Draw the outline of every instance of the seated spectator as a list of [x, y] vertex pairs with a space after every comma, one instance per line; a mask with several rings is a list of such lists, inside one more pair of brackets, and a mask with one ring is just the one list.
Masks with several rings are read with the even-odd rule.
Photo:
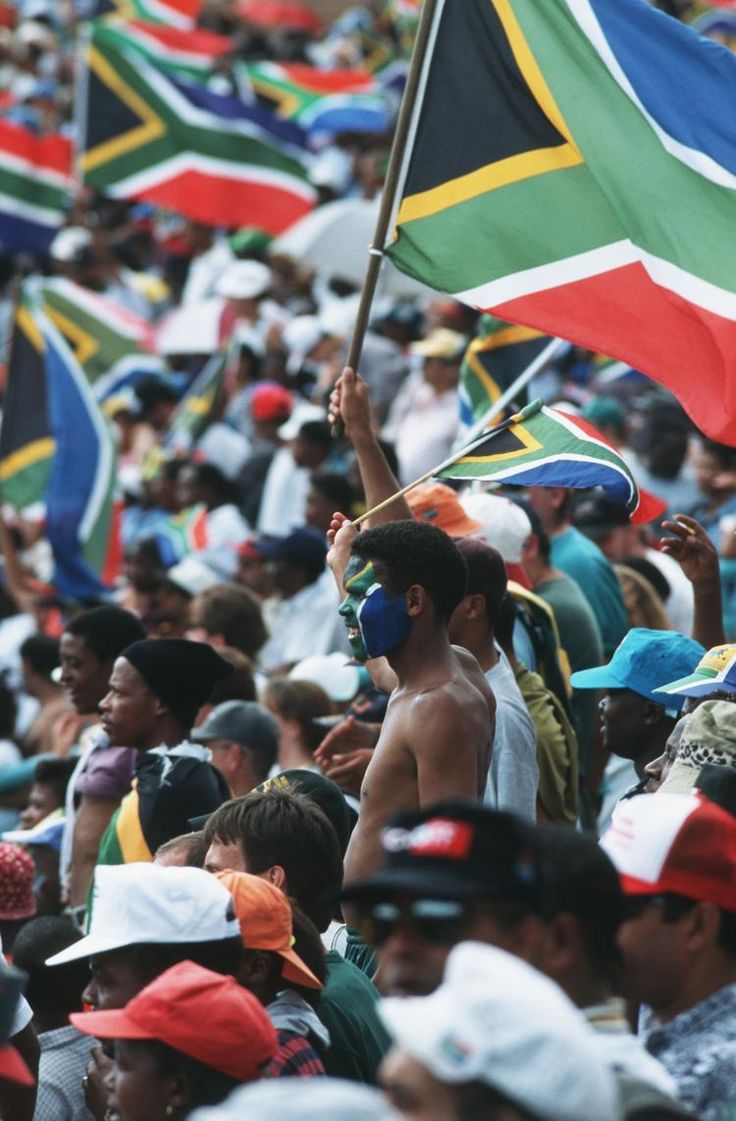
[[44, 635], [32, 635], [23, 642], [20, 649], [25, 692], [39, 703], [39, 709], [24, 737], [24, 750], [27, 755], [53, 751], [57, 748], [56, 729], [57, 722], [70, 712], [71, 707], [65, 696], [63, 688], [52, 677], [53, 672], [59, 665], [59, 641]]
[[393, 1037], [394, 1047], [381, 1066], [381, 1083], [390, 1101], [407, 1118], [431, 1114], [455, 1121], [469, 1116], [510, 1121], [588, 1121], [593, 1116], [603, 1121], [616, 1121], [621, 1112], [613, 1076], [596, 1050], [593, 1036], [559, 988], [524, 962], [495, 947], [467, 944], [456, 947], [449, 956], [442, 985], [431, 996], [383, 1000], [378, 1008]]
[[0, 768], [7, 768], [20, 762], [22, 757], [20, 750], [15, 740], [15, 731], [17, 716], [17, 704], [14, 693], [6, 681], [0, 678]]
[[323, 739], [325, 730], [316, 720], [335, 714], [335, 707], [326, 692], [320, 686], [310, 682], [281, 677], [271, 679], [262, 692], [262, 700], [265, 707], [275, 718], [279, 731], [277, 763], [279, 770], [303, 768], [318, 770], [312, 755]]
[[60, 852], [65, 823], [62, 810], [58, 809], [29, 829], [11, 830], [2, 834], [3, 841], [22, 846], [31, 856], [35, 865], [34, 894], [37, 915], [57, 915], [62, 909], [62, 896], [60, 878]]
[[718, 1121], [728, 1115], [727, 1103], [733, 1104], [736, 1081], [736, 889], [734, 875], [736, 818], [701, 795], [658, 794], [621, 803], [614, 814], [613, 824], [601, 843], [618, 870], [628, 909], [618, 939], [624, 961], [628, 997], [644, 1005], [639, 1016], [639, 1035], [650, 1054], [656, 1056], [674, 1078], [683, 1102], [703, 1121]]
[[245, 701], [227, 701], [211, 711], [202, 725], [194, 729], [192, 736], [194, 742], [205, 744], [212, 753], [212, 762], [228, 783], [232, 797], [236, 798], [248, 793], [267, 779], [277, 760], [279, 749], [279, 726], [274, 716], [258, 703]]
[[20, 825], [22, 829], [31, 829], [52, 814], [64, 810], [67, 785], [76, 766], [75, 760], [49, 758], [39, 760], [36, 766], [27, 804], [20, 817]]
[[670, 631], [660, 631], [635, 628], [630, 630], [607, 665], [574, 673], [571, 680], [575, 689], [595, 689], [603, 691], [600, 709], [603, 745], [606, 750], [633, 763], [639, 782], [623, 795], [629, 797], [643, 790], [649, 778], [645, 770], [646, 765], [661, 755], [673, 729], [683, 702], [678, 696], [670, 698], [656, 691], [668, 681], [693, 671], [703, 653], [703, 648], [694, 640]]
[[0, 946], [8, 956], [12, 957], [14, 941], [26, 921], [37, 913], [33, 888], [36, 871], [33, 859], [25, 849], [17, 845], [3, 842], [0, 846]]
[[[209, 871], [241, 871], [266, 877], [288, 895], [321, 933], [327, 929], [334, 913], [342, 879], [341, 850], [337, 835], [325, 814], [310, 797], [273, 787], [262, 794], [255, 792], [225, 804], [208, 819], [203, 830], [208, 847], [205, 866]], [[378, 1065], [388, 1046], [388, 1038], [375, 1013], [376, 990], [364, 974], [335, 950], [327, 951], [327, 981], [320, 1000], [320, 1017], [330, 1033], [330, 1047], [324, 1060], [327, 1073], [359, 1081], [375, 1082]]]
[[528, 712], [507, 657], [496, 641], [495, 628], [507, 591], [507, 580], [504, 562], [496, 550], [478, 540], [462, 539], [457, 544], [469, 570], [466, 594], [450, 618], [449, 635], [451, 643], [462, 646], [475, 656], [492, 690], [496, 703], [493, 748], [483, 802], [493, 808], [511, 810], [532, 821], [536, 819], [539, 772], [537, 764], [536, 730]]
[[56, 1121], [85, 1121], [87, 1114], [82, 1083], [90, 1059], [90, 1041], [68, 1022], [70, 1013], [82, 1011], [82, 992], [87, 982], [89, 973], [87, 961], [82, 959], [52, 969], [45, 964], [47, 958], [79, 941], [83, 935], [69, 918], [45, 916], [27, 922], [16, 938], [14, 949], [14, 963], [28, 975], [25, 995], [33, 1010], [33, 1018], [41, 1051], [39, 1067], [36, 1117], [40, 1120], [52, 1118]]
[[294, 530], [286, 537], [259, 537], [254, 546], [267, 563], [268, 573], [276, 592], [269, 616], [271, 635], [261, 653], [260, 662], [264, 670], [271, 674], [287, 672], [298, 661], [310, 654], [327, 653], [337, 650], [347, 650], [344, 626], [337, 612], [339, 602], [332, 578], [320, 579], [326, 573], [325, 562], [327, 547], [324, 537], [313, 529], [302, 527]]
[[[719, 700], [705, 700], [688, 716], [677, 744], [668, 743], [670, 756], [657, 775], [660, 785], [655, 793], [680, 794], [690, 793], [698, 784], [698, 777], [703, 766], [715, 765], [731, 769], [736, 768], [736, 703]], [[656, 767], [659, 760], [651, 766]]]
[[681, 1115], [672, 1098], [674, 1084], [663, 1069], [645, 1053], [628, 1031], [622, 1001], [615, 998], [620, 988], [620, 960], [615, 940], [623, 914], [623, 902], [614, 867], [594, 841], [563, 826], [532, 827], [514, 815], [450, 800], [421, 813], [396, 816], [384, 833], [385, 865], [375, 875], [344, 892], [360, 908], [362, 937], [378, 951], [378, 982], [383, 992], [398, 996], [426, 995], [438, 988], [451, 948], [466, 940], [497, 946], [529, 962], [556, 981], [594, 1028], [597, 1048], [623, 1089], [631, 1093], [631, 1118], [636, 1116], [637, 1101], [656, 1105], [662, 1118]]
[[22, 995], [24, 976], [19, 970], [7, 965], [0, 953], [0, 1109], [2, 1117], [13, 1118], [17, 1121], [32, 1121], [36, 1096], [36, 1075], [38, 1067], [38, 1045], [31, 1021], [31, 1009]]
[[153, 863], [161, 867], [190, 867], [203, 868], [206, 849], [204, 845], [203, 834], [200, 830], [191, 833], [183, 834], [164, 843], [156, 850]]
[[[93, 907], [87, 936], [48, 958], [46, 963], [52, 970], [72, 962], [85, 962], [92, 972], [82, 998], [85, 1005], [100, 1010], [121, 1008], [148, 984], [173, 965], [184, 961], [195, 962], [203, 968], [231, 976], [236, 974], [242, 951], [238, 925], [233, 913], [231, 896], [216, 880], [199, 869], [136, 864], [119, 867], [100, 867], [95, 870], [92, 895]], [[112, 1066], [109, 1058], [97, 1048], [88, 1072], [86, 1103], [102, 1103], [101, 1116], [110, 1102], [106, 1080]]]
[[110, 745], [99, 724], [98, 706], [106, 694], [116, 658], [126, 646], [146, 636], [142, 624], [132, 613], [115, 606], [104, 606], [79, 613], [66, 623], [60, 642], [61, 680], [78, 715], [95, 723], [84, 739], [79, 760], [67, 789], [60, 869], [61, 880], [72, 908], [83, 906], [86, 898], [101, 839], [119, 803], [130, 789], [136, 755], [131, 747]]
[[312, 927], [319, 954], [319, 977], [309, 968], [293, 948], [292, 909], [285, 895], [263, 878], [239, 872], [218, 873], [218, 878], [232, 895], [243, 941], [244, 952], [237, 976], [240, 983], [260, 1000], [277, 1030], [278, 1050], [269, 1068], [269, 1077], [313, 1077], [325, 1074], [323, 1057], [329, 1045], [329, 1034], [318, 1017], [319, 997], [326, 975], [326, 965], [316, 930]]
[[154, 593], [150, 617], [153, 628], [152, 636], [183, 637], [188, 630], [190, 607], [195, 596], [207, 589], [217, 586], [220, 581], [211, 568], [195, 555], [188, 555], [161, 575]]
[[537, 795], [537, 820], [575, 825], [578, 819], [579, 799], [579, 761], [577, 736], [566, 711], [556, 694], [547, 688], [541, 676], [527, 668], [516, 655], [513, 644], [513, 631], [516, 614], [513, 601], [508, 595], [501, 605], [495, 630], [496, 637], [510, 664], [527, 710], [535, 726], [537, 761], [539, 776]]
[[216, 466], [210, 463], [188, 463], [179, 473], [177, 479], [177, 503], [179, 510], [187, 509], [193, 506], [204, 505], [207, 511], [207, 551], [219, 549], [223, 547], [233, 548], [247, 539], [250, 534], [250, 527], [236, 507], [237, 489]]
[[103, 727], [111, 743], [135, 748], [138, 752], [133, 789], [122, 801], [100, 843], [98, 864], [114, 864], [153, 859], [153, 854], [161, 843], [187, 830], [190, 817], [216, 809], [228, 796], [227, 784], [218, 771], [210, 765], [208, 750], [187, 740], [198, 711], [216, 684], [231, 672], [231, 668], [209, 645], [180, 639], [159, 639], [139, 641], [125, 648], [113, 667], [109, 690], [100, 705]]
[[148, 1121], [184, 1121], [197, 1107], [221, 1103], [237, 1085], [258, 1080], [277, 1048], [274, 1028], [257, 999], [238, 985], [232, 977], [224, 977], [185, 960], [160, 975], [120, 1009], [75, 1013], [69, 1016], [73, 1026], [87, 1035], [115, 1042], [114, 1090], [121, 1121], [137, 1121], [144, 1113]]
[[258, 602], [248, 590], [235, 584], [220, 584], [196, 595], [190, 605], [188, 626], [186, 637], [195, 641], [206, 642], [221, 651], [225, 647], [231, 647], [241, 652], [254, 663], [267, 637], [267, 633]]
[[333, 514], [338, 509], [351, 519], [355, 497], [351, 483], [345, 475], [323, 471], [317, 471], [312, 474], [306, 498], [304, 516], [305, 523], [325, 535], [329, 529]]

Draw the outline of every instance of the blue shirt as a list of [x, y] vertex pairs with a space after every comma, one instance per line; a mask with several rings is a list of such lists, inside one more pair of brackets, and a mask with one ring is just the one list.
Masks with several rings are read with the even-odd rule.
[[726, 1121], [734, 1116], [736, 1101], [736, 983], [725, 987], [663, 1025], [659, 1024], [650, 1009], [643, 1009], [640, 1017], [639, 1034], [647, 1050], [660, 1061], [675, 1080], [682, 1101], [702, 1121]]

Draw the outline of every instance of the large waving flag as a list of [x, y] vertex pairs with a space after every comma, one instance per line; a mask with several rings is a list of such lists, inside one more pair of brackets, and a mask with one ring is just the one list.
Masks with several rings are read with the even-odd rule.
[[147, 321], [123, 308], [114, 301], [64, 278], [53, 278], [44, 281], [40, 289], [45, 312], [62, 335], [91, 383], [104, 376], [119, 388], [120, 374], [131, 366], [145, 368], [147, 373], [157, 371], [162, 367], [161, 360], [152, 354], [154, 347], [154, 330]]
[[119, 20], [111, 19], [105, 23], [109, 41], [116, 43], [120, 49], [133, 49], [141, 53], [154, 65], [172, 74], [198, 81], [207, 81], [213, 76], [217, 62], [235, 51], [236, 45], [230, 38], [205, 30], [181, 30], [177, 27], [160, 26], [140, 20]]
[[481, 319], [477, 335], [469, 344], [461, 364], [459, 390], [460, 404], [460, 422], [463, 429], [468, 429], [488, 415], [490, 410], [503, 394], [550, 342], [549, 338], [535, 329], [507, 323], [492, 316], [485, 315]]
[[308, 65], [276, 62], [259, 62], [246, 65], [245, 70], [253, 91], [261, 102], [272, 109], [277, 115], [296, 122], [310, 134], [344, 132], [384, 132], [390, 127], [392, 119], [391, 99], [379, 79], [366, 71], [341, 69], [323, 70]]
[[143, 199], [206, 224], [236, 226], [251, 224], [276, 235], [312, 209], [317, 195], [307, 180], [305, 136], [299, 127], [255, 106], [247, 106], [237, 98], [214, 93], [202, 85], [163, 72], [136, 50], [121, 46], [103, 20], [96, 23], [85, 51], [85, 79], [79, 83], [79, 119], [84, 123], [78, 164], [85, 184], [113, 197]]
[[94, 16], [105, 16], [116, 15], [128, 18], [133, 17], [153, 23], [186, 31], [194, 28], [203, 6], [202, 0], [98, 0], [94, 9]]
[[656, 379], [673, 391], [696, 423], [713, 438], [736, 444], [736, 116], [733, 112], [736, 58], [728, 51], [640, 0], [438, 0], [421, 98], [416, 108], [414, 142], [409, 154], [391, 258], [405, 272], [476, 307], [614, 357]]
[[[105, 594], [105, 581], [116, 558], [117, 544], [113, 498], [116, 481], [116, 454], [113, 436], [96, 405], [84, 374], [58, 331], [42, 310], [36, 286], [29, 283], [23, 291], [17, 313], [8, 377], [8, 406], [4, 412], [0, 440], [0, 476], [2, 495], [9, 502], [21, 497], [46, 504], [46, 534], [52, 548], [55, 568], [53, 582], [61, 597], [81, 599]], [[34, 386], [37, 396], [29, 400], [26, 392]]]
[[72, 190], [72, 148], [70, 139], [58, 135], [40, 136], [17, 124], [0, 120], [0, 248], [12, 253], [18, 252], [45, 253], [62, 223]]
[[454, 463], [439, 471], [437, 478], [479, 479], [522, 486], [568, 487], [582, 489], [599, 486], [612, 498], [625, 504], [633, 522], [650, 520], [649, 501], [643, 501], [630, 469], [620, 454], [583, 420], [544, 406], [538, 398], [515, 415], [484, 434], [463, 449]]
[[22, 297], [15, 308], [0, 431], [0, 497], [22, 513], [36, 506], [42, 511], [55, 445], [49, 424], [48, 416], [44, 341], [27, 299]]

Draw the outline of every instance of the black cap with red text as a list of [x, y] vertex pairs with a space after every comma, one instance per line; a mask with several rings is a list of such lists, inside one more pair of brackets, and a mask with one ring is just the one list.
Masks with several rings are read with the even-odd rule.
[[404, 813], [393, 817], [381, 835], [384, 865], [370, 877], [347, 886], [342, 896], [346, 900], [370, 899], [389, 894], [406, 893], [435, 898], [464, 899], [470, 897], [526, 902], [534, 911], [542, 907], [541, 853], [534, 829], [514, 814], [459, 801], [444, 801], [417, 813]]

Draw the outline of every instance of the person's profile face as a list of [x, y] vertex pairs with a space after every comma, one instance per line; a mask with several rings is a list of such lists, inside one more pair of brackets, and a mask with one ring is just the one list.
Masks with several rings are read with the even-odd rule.
[[109, 684], [108, 692], [99, 704], [102, 725], [112, 746], [142, 747], [150, 738], [159, 703], [149, 689], [145, 680], [127, 659], [120, 657], [115, 662]]
[[360, 629], [358, 612], [369, 588], [378, 581], [372, 562], [366, 562], [358, 557], [351, 557], [344, 574], [343, 585], [345, 596], [338, 610], [346, 628], [348, 641], [353, 658], [361, 662], [366, 662], [367, 654]]
[[210, 844], [205, 857], [204, 867], [207, 872], [214, 873], [225, 871], [247, 872], [244, 854], [239, 844], [224, 842], [215, 837]]
[[61, 682], [77, 712], [81, 714], [95, 713], [102, 698], [107, 691], [111, 668], [110, 661], [100, 662], [94, 652], [89, 647], [82, 636], [64, 633], [61, 637], [60, 648]]
[[[114, 1096], [122, 1121], [171, 1121], [174, 1095], [178, 1093], [176, 1075], [163, 1073], [149, 1041], [117, 1040], [114, 1047], [115, 1063], [113, 1075]], [[183, 1109], [172, 1116], [183, 1116], [187, 1109]]]
[[82, 1002], [94, 1010], [105, 1010], [122, 1008], [144, 987], [149, 979], [143, 976], [129, 955], [122, 952], [112, 951], [93, 957], [90, 962], [91, 977], [82, 995]]

